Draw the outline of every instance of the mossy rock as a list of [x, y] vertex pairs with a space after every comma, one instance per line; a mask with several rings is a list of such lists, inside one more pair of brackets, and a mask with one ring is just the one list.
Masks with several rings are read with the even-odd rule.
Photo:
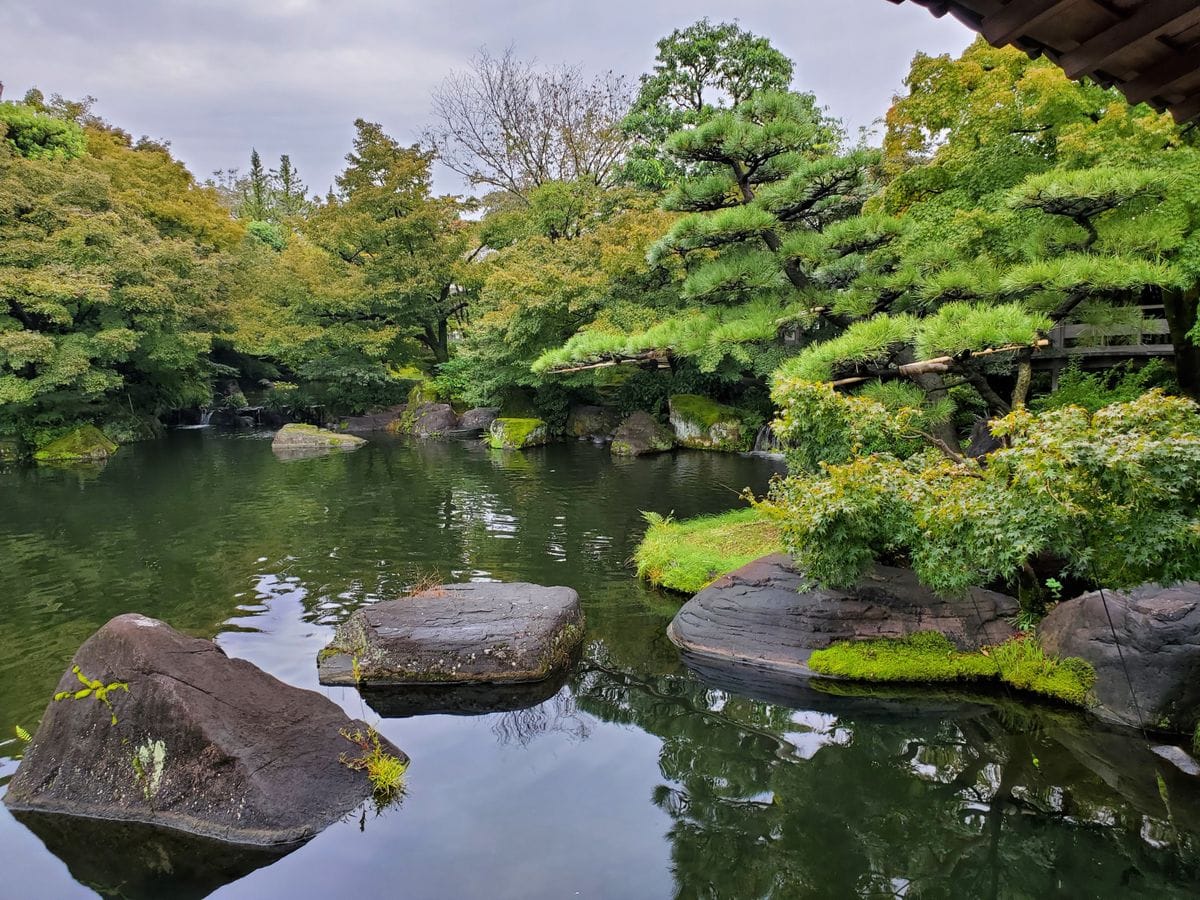
[[543, 445], [549, 442], [549, 429], [545, 421], [535, 418], [497, 418], [492, 422], [485, 439], [489, 447], [496, 449], [520, 449]]
[[576, 405], [571, 408], [566, 422], [566, 432], [569, 436], [581, 439], [605, 439], [610, 438], [622, 421], [619, 411], [611, 407], [588, 405]]
[[673, 433], [647, 413], [638, 410], [621, 423], [614, 434], [611, 449], [612, 455], [631, 457], [669, 451], [674, 448], [675, 440]]
[[752, 449], [754, 436], [748, 413], [719, 403], [709, 398], [692, 394], [677, 394], [669, 397], [669, 419], [679, 445], [691, 448], [732, 452], [740, 452]]
[[37, 449], [33, 455], [36, 462], [80, 462], [104, 460], [116, 452], [119, 446], [94, 425], [88, 424], [76, 428], [64, 435]]
[[284, 425], [276, 434], [272, 442], [272, 449], [278, 452], [296, 450], [351, 450], [356, 449], [366, 443], [366, 439], [348, 434], [341, 434], [311, 425], [298, 423]]

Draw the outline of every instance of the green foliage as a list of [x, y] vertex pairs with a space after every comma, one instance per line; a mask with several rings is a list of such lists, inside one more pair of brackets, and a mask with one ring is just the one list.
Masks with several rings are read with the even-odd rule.
[[87, 129], [87, 153], [72, 159], [0, 158], [0, 252], [0, 375], [0, 430], [30, 435], [81, 421], [105, 419], [114, 406], [152, 415], [177, 406], [203, 402], [209, 396], [207, 352], [222, 317], [241, 232], [210, 192], [198, 188], [189, 173], [162, 148], [148, 143], [131, 146], [127, 136], [96, 124]]
[[922, 319], [914, 344], [917, 359], [927, 359], [943, 355], [955, 355], [963, 352], [1014, 346], [1030, 346], [1042, 335], [1050, 330], [1052, 323], [1043, 316], [1031, 313], [1018, 304], [981, 305], [962, 303], [950, 303], [941, 307], [936, 314]]
[[1072, 657], [1059, 660], [1047, 655], [1033, 638], [1014, 639], [983, 651], [960, 651], [943, 635], [937, 632], [915, 632], [903, 638], [840, 642], [811, 654], [808, 664], [816, 673], [851, 679], [884, 682], [1001, 681], [1015, 688], [1080, 706], [1090, 706], [1095, 672], [1085, 661]]
[[1152, 388], [1168, 386], [1170, 376], [1165, 366], [1157, 359], [1140, 368], [1135, 368], [1130, 364], [1105, 371], [1087, 372], [1074, 365], [1067, 368], [1060, 374], [1058, 388], [1046, 395], [1034, 399], [1029, 406], [1039, 412], [1071, 406], [1081, 407], [1091, 412], [1114, 403], [1130, 402]]
[[711, 24], [706, 17], [659, 40], [653, 71], [641, 77], [639, 92], [622, 126], [639, 140], [626, 167], [626, 177], [650, 187], [658, 187], [680, 172], [679, 166], [659, 152], [665, 137], [687, 126], [699, 124], [719, 109], [735, 107], [758, 91], [787, 91], [793, 75], [793, 63], [761, 37], [752, 34], [731, 23]]
[[23, 743], [27, 744], [32, 741], [32, 736], [29, 731], [19, 725], [15, 725], [15, 735], [17, 739]]
[[986, 467], [973, 460], [954, 461], [926, 452], [902, 461], [888, 454], [854, 455], [846, 462], [826, 465], [820, 474], [796, 474], [775, 484], [770, 501], [783, 518], [784, 543], [806, 573], [831, 585], [852, 585], [874, 559], [907, 556], [921, 581], [937, 591], [953, 592], [999, 580], [1013, 582], [1033, 558], [1050, 553], [1064, 561], [1064, 572], [1107, 587], [1185, 580], [1200, 576], [1200, 409], [1193, 402], [1152, 391], [1130, 402], [1113, 404], [1093, 413], [1074, 406], [1036, 414], [1022, 408], [992, 424], [992, 431], [1006, 443], [987, 457]]
[[881, 314], [853, 324], [842, 334], [830, 340], [810, 346], [798, 356], [781, 367], [777, 379], [798, 379], [806, 381], [827, 381], [835, 378], [835, 367], [849, 367], [883, 365], [899, 350], [913, 341], [920, 327], [919, 321], [911, 316]]
[[24, 104], [1, 102], [0, 107], [0, 146], [8, 146], [16, 155], [33, 160], [71, 160], [82, 156], [87, 148], [83, 130], [75, 122], [51, 115]]
[[651, 512], [643, 512], [648, 528], [633, 554], [638, 576], [658, 586], [685, 593], [696, 593], [716, 579], [760, 557], [782, 551], [778, 526], [759, 509], [750, 508], [680, 521]]

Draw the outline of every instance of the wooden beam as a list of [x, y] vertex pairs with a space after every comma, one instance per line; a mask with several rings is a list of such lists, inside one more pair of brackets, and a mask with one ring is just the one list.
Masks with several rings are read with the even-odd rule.
[[1068, 76], [1074, 79], [1090, 73], [1101, 67], [1118, 52], [1142, 40], [1155, 36], [1168, 28], [1178, 20], [1196, 13], [1198, 8], [1195, 0], [1147, 0], [1130, 16], [1088, 40], [1075, 49], [1062, 55], [1059, 62]]
[[1011, 42], [1062, 9], [1071, 5], [1078, 0], [1013, 0], [998, 11], [986, 16], [981, 20], [980, 29], [985, 39], [995, 46], [1001, 46]]
[[1200, 90], [1188, 96], [1181, 102], [1170, 107], [1172, 113], [1177, 123], [1182, 124], [1187, 122], [1200, 114]]
[[1177, 81], [1200, 69], [1200, 46], [1194, 46], [1185, 51], [1176, 53], [1163, 59], [1120, 87], [1130, 103], [1135, 104], [1144, 102], [1156, 96], [1160, 96]]

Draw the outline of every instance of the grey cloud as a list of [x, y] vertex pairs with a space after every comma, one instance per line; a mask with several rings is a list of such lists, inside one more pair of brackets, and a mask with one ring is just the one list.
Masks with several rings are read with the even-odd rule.
[[[193, 0], [50, 0], [0, 0], [0, 78], [10, 99], [33, 85], [69, 96], [96, 95], [99, 114], [131, 132], [170, 140], [175, 151], [201, 177], [214, 169], [242, 165], [253, 145], [269, 160], [288, 152], [314, 190], [324, 190], [340, 167], [358, 116], [378, 121], [400, 141], [415, 142], [428, 118], [430, 89], [453, 68], [463, 68], [476, 48], [514, 45], [520, 54], [549, 63], [572, 62], [592, 71], [612, 70], [635, 78], [652, 64], [656, 39], [705, 15], [717, 21], [730, 19], [730, 6], [705, 0], [527, 0], [501, 3], [472, 0], [420, 3], [377, 0]], [[811, 91], [852, 128], [868, 125], [885, 111], [915, 51], [959, 53], [974, 36], [951, 19], [936, 20], [920, 7], [870, 0], [746, 0], [735, 7], [741, 25], [765, 36], [797, 62], [796, 87]], [[451, 173], [441, 172], [437, 184], [443, 191], [460, 189]]]

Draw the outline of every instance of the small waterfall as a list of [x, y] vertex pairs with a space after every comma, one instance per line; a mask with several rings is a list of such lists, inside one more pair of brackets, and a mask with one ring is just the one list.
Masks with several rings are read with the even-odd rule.
[[762, 426], [757, 433], [753, 448], [753, 452], [774, 453], [779, 453], [782, 448], [781, 444], [774, 432], [769, 422]]
[[202, 411], [199, 424], [202, 427], [209, 426], [213, 411], [207, 409]]

